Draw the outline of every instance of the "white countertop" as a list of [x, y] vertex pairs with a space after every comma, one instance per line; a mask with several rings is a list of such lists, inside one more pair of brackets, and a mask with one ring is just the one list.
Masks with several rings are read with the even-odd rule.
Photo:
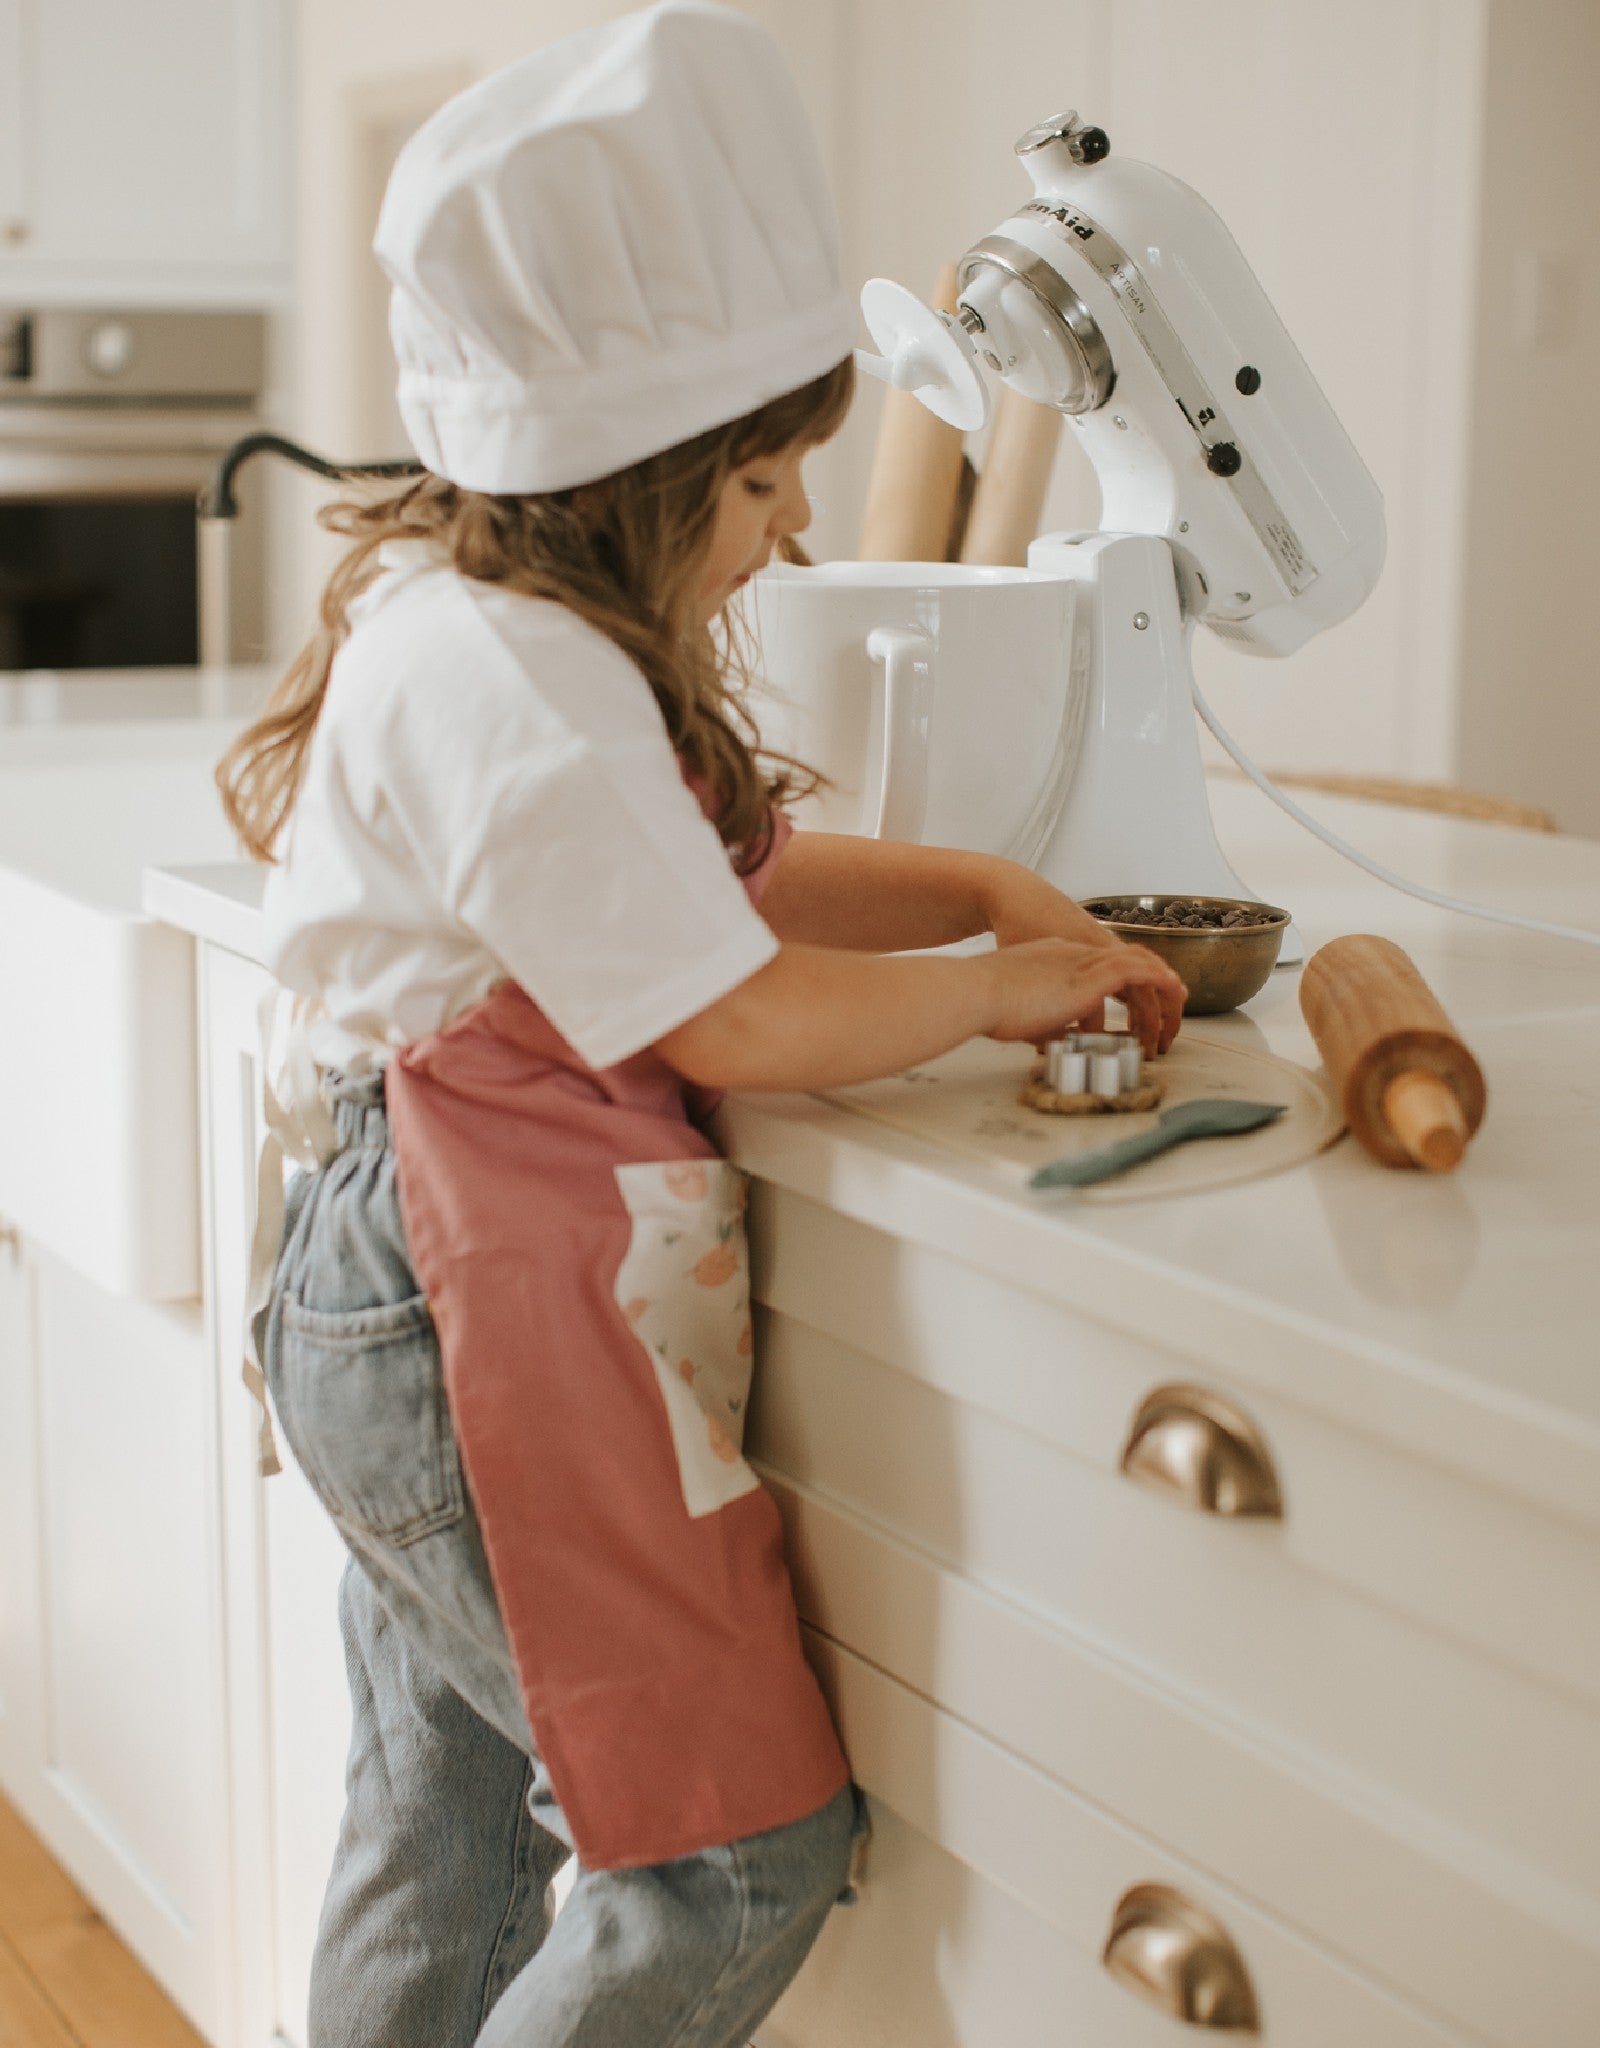
[[260, 962], [263, 948], [261, 905], [266, 876], [266, 867], [247, 861], [237, 860], [169, 868], [146, 868], [143, 879], [143, 904], [147, 913], [226, 950]]
[[[64, 723], [0, 729], [0, 874], [10, 873], [126, 921], [140, 919], [142, 863], [226, 858], [237, 844], [217, 801], [211, 776], [217, 760], [239, 729], [237, 720], [173, 717], [110, 723]], [[12, 953], [8, 964], [26, 973], [30, 964]]]
[[0, 670], [0, 736], [51, 728], [172, 720], [240, 719], [253, 715], [264, 702], [280, 671], [271, 665], [242, 664], [217, 666], [151, 667], [98, 670]]
[[[1206, 1366], [1238, 1383], [1272, 1387], [1307, 1407], [1600, 1528], [1600, 950], [1433, 910], [1374, 881], [1313, 839], [1246, 784], [1214, 778], [1211, 798], [1223, 849], [1255, 890], [1291, 909], [1310, 951], [1344, 931], [1378, 931], [1405, 947], [1480, 1060], [1489, 1084], [1489, 1112], [1459, 1171], [1444, 1178], [1382, 1169], [1347, 1137], [1311, 1163], [1273, 1177], [1199, 1195], [1095, 1209], [1067, 1194], [1033, 1196], [980, 1167], [807, 1096], [738, 1097], [723, 1112], [730, 1154], [754, 1174], [891, 1233], [928, 1245], [1173, 1352], [1176, 1375]], [[1600, 844], [1318, 795], [1305, 805], [1378, 860], [1420, 883], [1476, 901], [1600, 932]], [[257, 958], [261, 870], [232, 865], [147, 874], [145, 908], [202, 938]], [[1210, 1024], [1311, 1067], [1318, 1059], [1296, 1003], [1298, 970], [1282, 968], [1244, 1010]]]

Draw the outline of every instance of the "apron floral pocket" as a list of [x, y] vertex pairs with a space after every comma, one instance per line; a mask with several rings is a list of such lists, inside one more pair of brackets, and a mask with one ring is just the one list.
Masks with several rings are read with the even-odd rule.
[[615, 1169], [616, 1184], [633, 1225], [630, 1246], [613, 1283], [618, 1306], [655, 1369], [665, 1404], [686, 1506], [691, 1517], [705, 1516], [755, 1488], [759, 1482], [741, 1452], [753, 1357], [743, 1173], [715, 1158], [621, 1165]]

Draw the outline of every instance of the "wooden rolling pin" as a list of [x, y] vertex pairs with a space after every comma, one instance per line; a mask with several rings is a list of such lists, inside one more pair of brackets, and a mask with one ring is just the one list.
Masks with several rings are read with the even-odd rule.
[[1046, 496], [1056, 458], [1063, 416], [1056, 408], [1035, 402], [1005, 385], [1001, 390], [959, 557], [969, 564], [1026, 565], [1028, 545], [1039, 533]]
[[1373, 935], [1350, 935], [1327, 943], [1310, 958], [1301, 974], [1300, 1001], [1304, 1017], [1340, 1094], [1348, 1124], [1363, 1147], [1383, 1164], [1441, 1172], [1453, 1170], [1482, 1120], [1487, 1095], [1481, 1070], [1408, 955], [1391, 941]]
[[[869, 484], [858, 555], [863, 561], [943, 561], [950, 558], [961, 511], [966, 465], [963, 432], [933, 415], [911, 392], [893, 389], [886, 391]], [[932, 302], [937, 309], [953, 313], [956, 300], [956, 270], [953, 264], [943, 268]]]

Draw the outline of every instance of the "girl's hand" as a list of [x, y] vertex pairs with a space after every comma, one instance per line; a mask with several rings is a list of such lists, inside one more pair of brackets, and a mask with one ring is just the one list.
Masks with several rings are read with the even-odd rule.
[[1100, 1029], [1105, 999], [1114, 996], [1123, 1002], [1147, 1055], [1166, 1051], [1176, 1037], [1185, 996], [1184, 984], [1174, 971], [1146, 948], [1112, 940], [1101, 931], [1092, 944], [1056, 936], [1004, 944], [988, 960], [995, 976], [995, 1016], [987, 1035], [1005, 1042], [1027, 1041], [1040, 1045], [1072, 1028]]
[[[1156, 959], [1146, 949], [1123, 941], [1069, 897], [1031, 871], [1010, 862], [998, 864], [988, 903], [989, 922], [998, 948], [1005, 950], [1053, 936], [1077, 945], [1111, 950], [1115, 956], [1138, 955], [1147, 961]], [[1130, 1027], [1140, 1039], [1146, 1054], [1166, 1053], [1177, 1036], [1185, 992], [1180, 979], [1168, 969], [1163, 983], [1150, 984], [1140, 972], [1130, 975], [1127, 985], [1108, 988], [1128, 1009]], [[1104, 1028], [1104, 998], [1091, 1004], [1075, 1023], [1089, 1031]], [[1172, 986], [1176, 987], [1176, 1008], [1172, 1000]]]
[[[761, 902], [761, 913], [782, 943], [893, 955], [940, 947], [990, 931], [1002, 952], [1050, 937], [1111, 952], [1125, 969], [1113, 987], [1128, 1005], [1130, 1026], [1151, 1054], [1169, 1049], [1179, 1026], [1170, 982], [1162, 995], [1126, 966], [1129, 947], [1069, 897], [1026, 867], [998, 856], [801, 829], [779, 856]], [[1089, 1004], [1077, 1021], [1090, 1030], [1103, 1027], [1103, 999]]]

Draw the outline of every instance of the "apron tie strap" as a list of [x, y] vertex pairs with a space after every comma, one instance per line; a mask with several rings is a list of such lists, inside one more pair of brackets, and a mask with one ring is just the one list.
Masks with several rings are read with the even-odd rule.
[[257, 1007], [262, 1103], [266, 1128], [257, 1156], [255, 1210], [247, 1285], [242, 1378], [261, 1411], [258, 1439], [258, 1472], [267, 1477], [282, 1469], [273, 1434], [264, 1367], [265, 1330], [272, 1282], [281, 1248], [284, 1213], [284, 1169], [287, 1161], [312, 1171], [326, 1164], [339, 1149], [333, 1120], [322, 1095], [319, 1072], [309, 1044], [309, 1027], [317, 1006], [300, 997], [285, 1004], [281, 988], [266, 991]]

